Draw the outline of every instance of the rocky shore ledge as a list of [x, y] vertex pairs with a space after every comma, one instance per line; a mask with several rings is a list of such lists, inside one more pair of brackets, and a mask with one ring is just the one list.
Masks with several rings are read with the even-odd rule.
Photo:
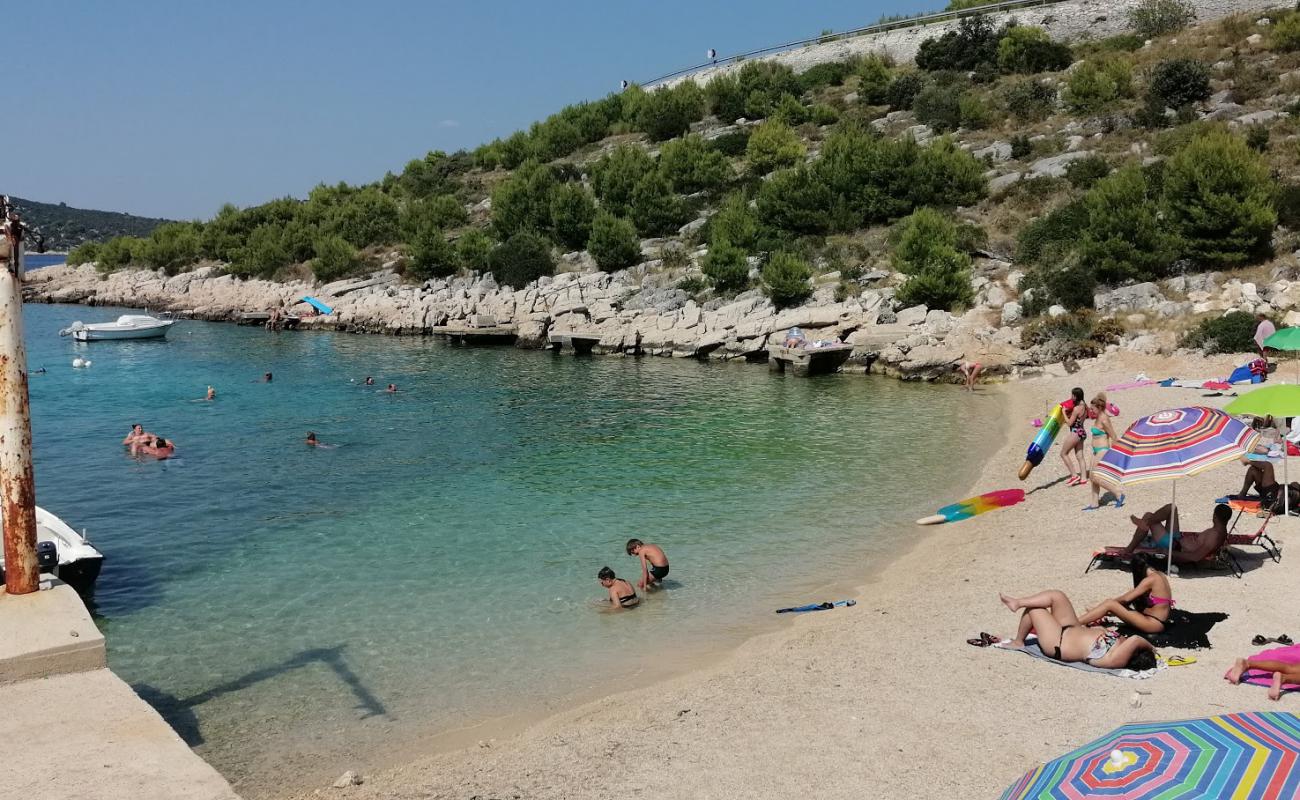
[[[847, 368], [913, 380], [956, 380], [960, 363], [968, 358], [983, 363], [988, 377], [1023, 377], [1063, 369], [1059, 354], [1047, 346], [1021, 347], [1021, 305], [1015, 300], [1022, 275], [1003, 260], [980, 259], [975, 270], [976, 307], [959, 315], [923, 307], [899, 308], [893, 296], [901, 276], [880, 270], [860, 277], [857, 295], [846, 299], [838, 274], [822, 276], [811, 300], [797, 308], [778, 310], [756, 289], [732, 298], [698, 302], [650, 263], [619, 272], [564, 272], [518, 290], [498, 285], [490, 274], [412, 284], [390, 269], [327, 284], [239, 279], [212, 265], [169, 277], [160, 271], [125, 270], [102, 276], [92, 265], [47, 267], [27, 273], [24, 294], [26, 301], [143, 307], [195, 319], [233, 322], [242, 314], [287, 306], [307, 294], [333, 306], [334, 314], [305, 318], [300, 327], [366, 333], [427, 336], [438, 326], [465, 324], [472, 315], [488, 315], [518, 329], [517, 347], [543, 349], [552, 334], [600, 335], [596, 353], [766, 361], [766, 348], [797, 325], [812, 339], [840, 339], [854, 346]], [[1126, 333], [1106, 349], [1153, 353], [1172, 353], [1177, 343], [1172, 323], [1197, 315], [1232, 310], [1285, 312], [1300, 305], [1300, 286], [1280, 275], [1263, 287], [1218, 272], [1120, 288], [1096, 296], [1097, 313], [1119, 320]]]

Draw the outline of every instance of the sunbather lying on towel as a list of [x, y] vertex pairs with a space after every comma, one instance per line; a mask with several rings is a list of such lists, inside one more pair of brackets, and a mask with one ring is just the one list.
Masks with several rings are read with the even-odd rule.
[[[1220, 548], [1226, 540], [1228, 534], [1227, 525], [1231, 521], [1232, 511], [1228, 504], [1216, 504], [1213, 514], [1213, 525], [1202, 531], [1192, 531], [1182, 530], [1174, 535], [1173, 562], [1181, 564], [1186, 564], [1199, 562]], [[1130, 517], [1135, 526], [1134, 537], [1124, 549], [1125, 554], [1131, 554], [1140, 547], [1155, 549], [1167, 549], [1169, 545], [1169, 528], [1174, 506], [1167, 504], [1154, 512]]]
[[1150, 559], [1142, 554], [1136, 554], [1131, 562], [1134, 584], [1134, 589], [1117, 597], [1105, 600], [1079, 617], [1080, 625], [1090, 625], [1108, 616], [1113, 617], [1145, 633], [1155, 634], [1165, 632], [1174, 602], [1170, 585], [1166, 576], [1150, 564]]
[[1106, 628], [1085, 626], [1076, 615], [1068, 596], [1057, 590], [1048, 590], [1023, 598], [1016, 598], [1000, 593], [1000, 600], [1012, 611], [1023, 611], [1016, 636], [1009, 644], [1014, 648], [1023, 647], [1031, 630], [1037, 634], [1039, 646], [1043, 653], [1061, 662], [1082, 662], [1104, 669], [1125, 668], [1136, 671], [1144, 671], [1156, 667], [1155, 654], [1151, 644], [1139, 636], [1122, 637]]
[[1300, 684], [1300, 664], [1250, 658], [1237, 658], [1233, 666], [1225, 675], [1225, 679], [1234, 684], [1240, 684], [1243, 673], [1249, 670], [1257, 670], [1272, 673], [1272, 680], [1268, 694], [1270, 699], [1276, 701], [1280, 699], [1283, 684]]

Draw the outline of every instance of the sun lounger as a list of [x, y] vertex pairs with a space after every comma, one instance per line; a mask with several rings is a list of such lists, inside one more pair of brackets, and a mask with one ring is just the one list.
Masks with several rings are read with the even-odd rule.
[[[1238, 578], [1242, 578], [1243, 570], [1235, 555], [1228, 548], [1230, 541], [1194, 564], [1186, 563], [1175, 565], [1181, 568], [1191, 567], [1204, 568], [1227, 568]], [[1109, 546], [1094, 552], [1088, 566], [1085, 570], [1085, 574], [1103, 563], [1125, 565], [1131, 561], [1132, 554], [1124, 553], [1124, 546]], [[1167, 556], [1168, 550], [1161, 548], [1137, 548], [1132, 552], [1151, 555], [1161, 559]], [[1253, 540], [1250, 544], [1257, 544]]]
[[[1260, 546], [1275, 563], [1280, 563], [1280, 550], [1277, 544], [1266, 532], [1273, 515], [1270, 511], [1265, 513], [1261, 527], [1253, 534], [1236, 534], [1232, 532], [1243, 514], [1250, 510], [1250, 502], [1233, 501], [1228, 504], [1238, 511], [1237, 515], [1229, 529], [1229, 534], [1226, 541], [1225, 546]], [[1257, 514], [1259, 506], [1256, 501], [1254, 508]]]

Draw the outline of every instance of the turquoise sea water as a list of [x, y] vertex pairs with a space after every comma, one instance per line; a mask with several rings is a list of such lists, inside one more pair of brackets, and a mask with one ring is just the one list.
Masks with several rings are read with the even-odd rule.
[[[981, 449], [973, 424], [992, 410], [955, 389], [840, 376], [806, 380], [776, 376], [759, 367], [651, 359], [577, 358], [505, 349], [459, 349], [437, 340], [307, 332], [281, 333], [202, 322], [179, 322], [166, 341], [75, 344], [55, 332], [71, 322], [112, 320], [120, 309], [27, 305], [29, 364], [49, 371], [31, 378], [39, 503], [88, 535], [108, 556], [96, 599], [111, 666], [156, 706], [207, 759], [253, 797], [300, 779], [316, 787], [352, 764], [370, 764], [423, 737], [497, 715], [552, 708], [584, 692], [646, 679], [727, 647], [780, 620], [770, 613], [776, 607], [832, 598], [916, 530], [910, 523], [967, 487], [970, 452]], [[635, 580], [635, 561], [622, 553], [632, 535], [664, 545], [672, 564], [671, 587], [629, 613], [601, 613], [595, 572], [604, 564]], [[134, 421], [179, 443], [175, 460], [134, 462], [118, 443]], [[308, 429], [333, 449], [303, 446]], [[198, 401], [209, 383], [219, 392], [215, 402]], [[69, 366], [75, 356], [92, 359], [88, 370]]]

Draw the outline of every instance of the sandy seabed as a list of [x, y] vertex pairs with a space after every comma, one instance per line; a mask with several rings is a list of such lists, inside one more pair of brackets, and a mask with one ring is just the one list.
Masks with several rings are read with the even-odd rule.
[[[1005, 440], [983, 469], [975, 487], [946, 485], [942, 476], [917, 476], [936, 485], [935, 507], [971, 494], [1020, 486], [1030, 492], [1026, 502], [960, 523], [896, 531], [916, 543], [859, 588], [857, 607], [791, 618], [788, 628], [753, 639], [710, 667], [591, 702], [531, 725], [520, 734], [449, 752], [428, 752], [401, 766], [372, 770], [348, 764], [366, 775], [364, 785], [285, 796], [369, 798], [688, 798], [993, 798], [1028, 769], [1126, 723], [1265, 709], [1300, 710], [1300, 696], [1271, 703], [1262, 687], [1228, 685], [1221, 677], [1235, 657], [1259, 650], [1249, 644], [1254, 634], [1296, 636], [1297, 570], [1293, 558], [1274, 564], [1257, 547], [1239, 551], [1244, 578], [1222, 571], [1189, 570], [1171, 580], [1177, 605], [1189, 611], [1224, 611], [1231, 616], [1211, 631], [1212, 650], [1166, 652], [1195, 655], [1198, 663], [1165, 670], [1151, 680], [1137, 681], [1086, 673], [1019, 655], [965, 644], [982, 630], [1009, 637], [1017, 620], [998, 600], [998, 591], [1021, 595], [1050, 587], [1065, 590], [1079, 609], [1130, 589], [1129, 573], [1111, 568], [1083, 573], [1094, 548], [1127, 542], [1132, 530], [1127, 516], [1169, 502], [1171, 485], [1166, 481], [1132, 488], [1125, 508], [1083, 512], [1090, 499], [1087, 487], [1066, 487], [1057, 447], [1022, 485], [1015, 476], [1034, 432], [1029, 422], [1078, 385], [1089, 394], [1142, 373], [1155, 378], [1225, 376], [1241, 357], [1175, 359], [1112, 355], [1067, 378], [1043, 378], [980, 390], [1005, 396], [1003, 418], [969, 420]], [[1184, 529], [1207, 528], [1214, 498], [1240, 489], [1242, 468], [1231, 463], [1178, 483]], [[1202, 390], [1152, 387], [1111, 393], [1121, 412], [1117, 429], [1158, 410], [1189, 405], [1223, 406], [1230, 398], [1204, 398]], [[1300, 518], [1273, 520], [1269, 530], [1281, 544], [1300, 528]], [[1237, 532], [1254, 532], [1260, 522], [1244, 517]], [[1293, 380], [1291, 364], [1284, 362], [1275, 378]]]

